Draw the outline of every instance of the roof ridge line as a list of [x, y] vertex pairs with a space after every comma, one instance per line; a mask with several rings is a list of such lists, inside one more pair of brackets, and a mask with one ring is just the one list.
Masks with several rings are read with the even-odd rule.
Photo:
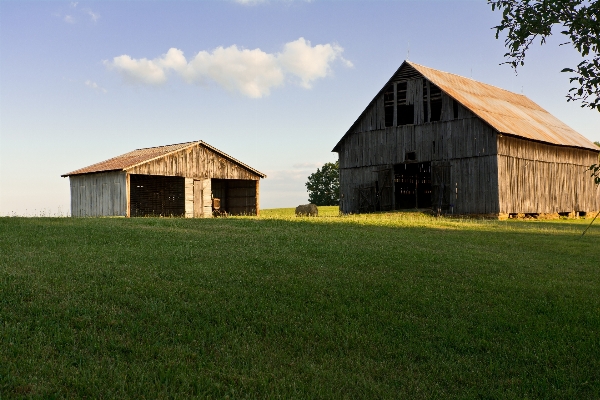
[[455, 73], [450, 72], [425, 66], [421, 64], [415, 63], [410, 61], [406, 61], [409, 65], [414, 65], [446, 74], [469, 80], [487, 86], [510, 93], [511, 94], [524, 97], [530, 100], [526, 95], [517, 93], [495, 85], [490, 84], [477, 80], [473, 78], [469, 78]]
[[183, 144], [190, 144], [187, 146], [185, 146], [168, 152], [160, 155], [129, 166], [122, 168], [124, 171], [149, 162], [166, 156], [178, 151], [185, 149], [194, 145], [202, 142], [200, 139], [199, 141], [189, 142], [184, 142], [182, 143], [169, 145], [153, 147], [133, 150], [134, 151], [156, 148], [172, 146], [175, 146]]
[[189, 142], [185, 142], [177, 143], [166, 145], [149, 147], [136, 149], [131, 151], [147, 150], [150, 149], [155, 149], [163, 147], [176, 146], [178, 145], [189, 144], [197, 142], [198, 141], [191, 141]]

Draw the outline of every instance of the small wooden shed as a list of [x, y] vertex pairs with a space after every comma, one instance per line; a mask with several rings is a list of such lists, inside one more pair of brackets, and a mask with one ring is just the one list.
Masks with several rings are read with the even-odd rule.
[[491, 214], [503, 217], [512, 214], [583, 214], [600, 209], [599, 191], [586, 168], [597, 162], [600, 148], [524, 96], [473, 80], [405, 61], [378, 93], [333, 149], [339, 156], [340, 168], [341, 210], [346, 213], [415, 208], [431, 208], [439, 212], [465, 214]]
[[70, 178], [71, 204], [71, 215], [75, 217], [94, 216], [177, 216], [191, 218], [208, 218], [213, 216], [213, 200], [218, 199], [219, 211], [232, 215], [259, 215], [259, 180], [267, 176], [202, 141], [189, 142], [157, 147], [139, 149], [81, 169], [62, 175]]

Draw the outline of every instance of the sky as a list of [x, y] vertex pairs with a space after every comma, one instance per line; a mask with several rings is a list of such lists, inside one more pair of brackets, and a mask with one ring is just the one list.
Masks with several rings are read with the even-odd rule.
[[307, 202], [306, 179], [321, 166], [338, 158], [331, 150], [405, 59], [433, 68], [469, 77], [527, 96], [592, 141], [600, 141], [600, 114], [565, 101], [570, 82], [561, 69], [578, 64], [578, 54], [559, 37], [552, 37], [545, 46], [534, 45], [517, 75], [504, 61], [504, 38], [496, 39], [493, 28], [502, 18], [484, 0], [352, 1], [303, 0], [107, 1], [0, 1], [0, 215], [67, 215], [69, 211], [69, 181], [60, 175], [139, 148], [202, 140], [268, 175], [261, 183], [261, 208], [293, 207]]

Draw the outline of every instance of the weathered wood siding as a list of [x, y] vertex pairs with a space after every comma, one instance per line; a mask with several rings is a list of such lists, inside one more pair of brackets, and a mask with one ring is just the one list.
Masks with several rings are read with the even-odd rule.
[[[364, 132], [386, 129], [385, 124], [385, 119], [384, 96], [381, 92], [369, 105], [358, 120], [353, 125], [350, 130], [351, 133]], [[407, 80], [407, 96], [406, 103], [410, 105], [414, 105], [414, 125], [424, 124], [425, 119], [425, 112], [423, 102], [423, 85], [424, 79], [420, 78]], [[442, 93], [442, 109], [440, 121], [449, 121], [454, 119], [453, 103], [453, 99], [444, 93]], [[458, 104], [458, 119], [469, 118], [473, 116], [471, 112]]]
[[599, 191], [592, 178], [586, 170], [591, 164], [598, 163], [598, 153], [588, 150], [579, 149], [545, 144], [503, 135], [498, 140], [499, 203], [501, 213], [551, 213], [581, 211], [589, 212], [600, 210]]
[[128, 169], [127, 173], [136, 174], [174, 176], [180, 176], [199, 180], [208, 178], [258, 180], [260, 177], [247, 169], [211, 150], [200, 145], [197, 145], [168, 155], [132, 168]]
[[127, 180], [125, 172], [104, 172], [100, 173], [87, 174], [70, 176], [71, 208], [71, 216], [76, 217], [119, 216], [127, 216]]
[[415, 162], [449, 162], [451, 167], [451, 181], [453, 189], [452, 211], [456, 213], [499, 213], [498, 197], [497, 136], [495, 131], [463, 107], [459, 107], [458, 119], [453, 119], [452, 103], [446, 95], [442, 93], [442, 120], [418, 125], [406, 125], [363, 131], [357, 131], [346, 136], [339, 149], [340, 170], [341, 204], [342, 212], [357, 212], [358, 206], [355, 191], [356, 187], [373, 183], [377, 178], [376, 170], [406, 162], [405, 157], [407, 152], [414, 152], [416, 156]]
[[185, 178], [185, 218], [194, 218], [194, 180], [191, 178]]
[[204, 179], [202, 180], [194, 180], [194, 202], [193, 206], [195, 218], [212, 218], [211, 187], [211, 179]]

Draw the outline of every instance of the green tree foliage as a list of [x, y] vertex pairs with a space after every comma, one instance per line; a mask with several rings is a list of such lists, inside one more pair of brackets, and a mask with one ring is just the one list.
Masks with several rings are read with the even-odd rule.
[[309, 195], [309, 202], [318, 206], [322, 206], [339, 205], [339, 160], [334, 163], [327, 163], [321, 168], [309, 176], [306, 185]]
[[506, 33], [505, 45], [508, 51], [505, 55], [507, 62], [516, 70], [518, 66], [524, 65], [525, 54], [533, 42], [540, 39], [540, 44], [544, 44], [547, 38], [554, 33], [553, 28], [561, 29], [560, 34], [564, 35], [568, 40], [565, 44], [570, 44], [581, 54], [581, 60], [577, 66], [567, 66], [561, 71], [571, 73], [570, 82], [574, 85], [567, 94], [568, 101], [582, 101], [582, 107], [588, 107], [600, 111], [600, 0], [487, 0], [493, 10], [500, 10], [504, 13], [500, 24], [495, 27], [497, 39], [502, 32]]

